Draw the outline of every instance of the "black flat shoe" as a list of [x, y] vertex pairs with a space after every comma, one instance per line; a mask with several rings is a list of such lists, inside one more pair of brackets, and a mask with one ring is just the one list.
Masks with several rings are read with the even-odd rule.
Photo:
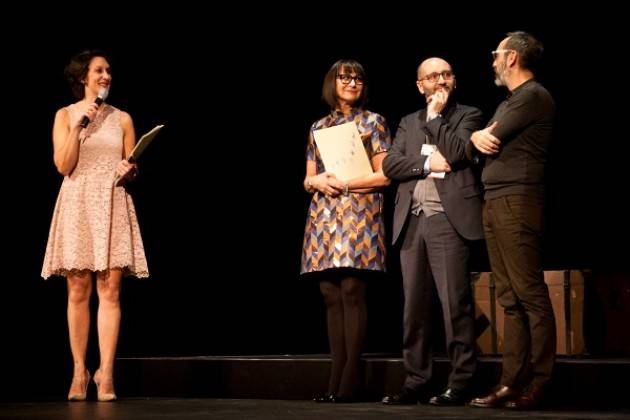
[[314, 402], [319, 403], [332, 403], [335, 396], [334, 394], [323, 394], [319, 395], [316, 395], [313, 399]]

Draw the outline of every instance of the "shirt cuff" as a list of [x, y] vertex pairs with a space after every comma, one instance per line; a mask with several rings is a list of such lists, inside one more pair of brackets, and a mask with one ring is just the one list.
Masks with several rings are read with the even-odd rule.
[[427, 155], [427, 156], [424, 163], [423, 170], [423, 175], [427, 175], [431, 172], [430, 167], [430, 159], [432, 155], [434, 152], [430, 153], [432, 154]]

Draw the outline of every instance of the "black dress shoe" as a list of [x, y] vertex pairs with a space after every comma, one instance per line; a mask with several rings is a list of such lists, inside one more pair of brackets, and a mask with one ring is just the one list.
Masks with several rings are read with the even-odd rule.
[[336, 396], [333, 394], [322, 394], [320, 395], [316, 395], [313, 399], [314, 402], [321, 403], [331, 403], [334, 397]]
[[404, 389], [399, 393], [394, 395], [390, 395], [386, 396], [382, 399], [382, 403], [386, 405], [413, 405], [419, 403], [421, 393], [417, 391], [413, 391], [408, 389]]
[[442, 394], [432, 397], [429, 401], [430, 405], [441, 406], [451, 406], [464, 405], [466, 401], [465, 398], [465, 392], [456, 390], [452, 388], [447, 388]]

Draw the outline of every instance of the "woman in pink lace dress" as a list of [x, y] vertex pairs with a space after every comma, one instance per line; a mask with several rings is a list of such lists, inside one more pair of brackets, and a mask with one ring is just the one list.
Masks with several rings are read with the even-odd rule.
[[54, 161], [57, 169], [64, 177], [53, 215], [42, 273], [44, 278], [54, 275], [66, 276], [68, 288], [68, 318], [70, 345], [74, 363], [74, 373], [68, 397], [72, 402], [85, 400], [90, 377], [85, 362], [90, 321], [89, 302], [95, 277], [99, 302], [97, 322], [100, 356], [100, 367], [94, 374], [98, 399], [102, 401], [116, 400], [113, 379], [113, 367], [120, 323], [120, 286], [123, 275], [148, 277], [148, 269], [134, 206], [131, 198], [123, 186], [113, 186], [116, 175], [128, 180], [136, 176], [136, 167], [125, 160], [135, 146], [135, 134], [131, 117], [126, 113], [100, 100], [109, 90], [112, 78], [107, 57], [100, 51], [85, 51], [74, 56], [66, 68], [65, 74], [78, 101], [57, 111], [53, 131]]

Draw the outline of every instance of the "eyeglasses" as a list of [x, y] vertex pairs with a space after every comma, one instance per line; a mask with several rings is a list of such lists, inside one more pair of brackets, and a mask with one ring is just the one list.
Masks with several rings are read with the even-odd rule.
[[418, 81], [427, 80], [433, 83], [437, 82], [439, 80], [440, 76], [445, 80], [450, 80], [454, 78], [454, 73], [450, 70], [444, 70], [446, 71], [438, 72], [434, 72], [427, 75], [417, 80], [420, 80]]
[[517, 51], [513, 49], [497, 49], [499, 50], [491, 51], [491, 52], [493, 59], [496, 59], [498, 55], [498, 54], [503, 53], [511, 52], [512, 51]]
[[343, 74], [339, 74], [335, 77], [340, 80], [342, 84], [348, 84], [353, 80], [354, 80], [356, 85], [362, 85], [364, 84], [364, 80], [363, 76], [353, 76], [350, 74], [345, 73]]

